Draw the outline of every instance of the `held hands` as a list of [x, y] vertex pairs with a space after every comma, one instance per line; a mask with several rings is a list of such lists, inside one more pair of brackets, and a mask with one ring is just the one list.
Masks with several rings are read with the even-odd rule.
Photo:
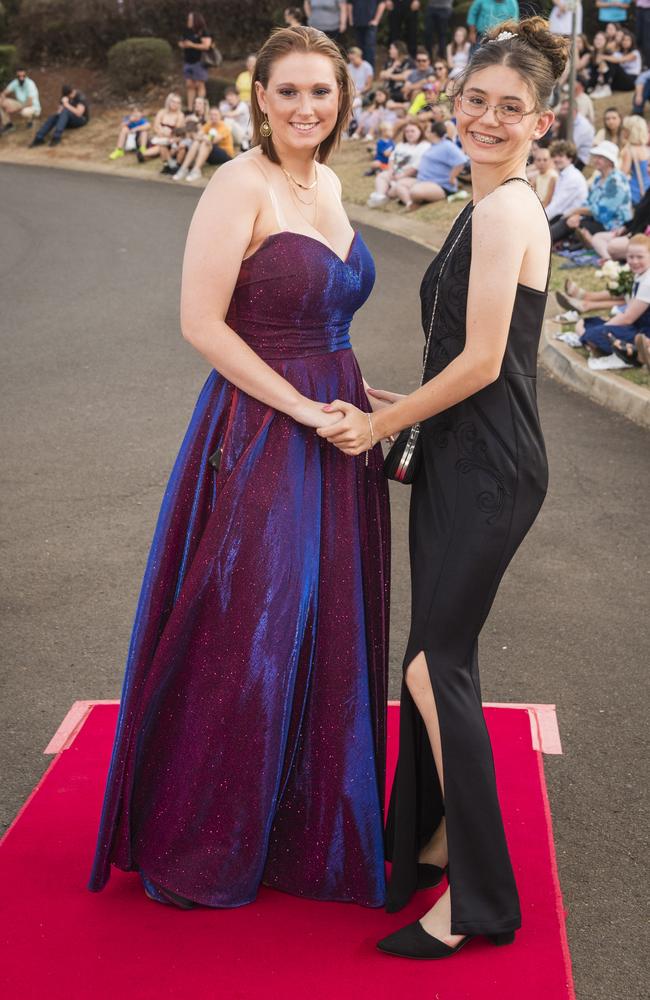
[[335, 401], [322, 407], [322, 414], [328, 415], [336, 412], [340, 417], [334, 424], [328, 425], [324, 424], [321, 415], [321, 425], [317, 429], [317, 434], [329, 441], [341, 450], [345, 454], [353, 456], [369, 450], [375, 442], [370, 415], [350, 403], [339, 400]]
[[[336, 412], [341, 416], [335, 425], [317, 427], [317, 433], [348, 455], [355, 456], [370, 449], [377, 443], [371, 414], [361, 410], [352, 404], [341, 400], [337, 400], [322, 408], [324, 414]], [[403, 397], [401, 394], [370, 388], [364, 378], [364, 385], [373, 413], [385, 409]]]

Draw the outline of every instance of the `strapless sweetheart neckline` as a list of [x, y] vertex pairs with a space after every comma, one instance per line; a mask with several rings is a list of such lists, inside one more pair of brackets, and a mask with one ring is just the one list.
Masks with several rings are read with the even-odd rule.
[[243, 258], [242, 263], [245, 263], [251, 260], [264, 248], [272, 241], [280, 237], [288, 235], [297, 238], [306, 239], [321, 246], [328, 251], [344, 266], [348, 266], [355, 245], [359, 236], [359, 232], [355, 230], [349, 247], [344, 259], [326, 242], [308, 234], [290, 230], [279, 230], [279, 231], [269, 234], [255, 251], [247, 257]]

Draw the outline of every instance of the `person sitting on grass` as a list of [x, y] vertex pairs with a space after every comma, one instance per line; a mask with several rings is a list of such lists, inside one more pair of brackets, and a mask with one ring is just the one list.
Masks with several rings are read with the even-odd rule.
[[379, 137], [376, 143], [373, 160], [369, 169], [365, 171], [364, 176], [373, 176], [380, 172], [388, 169], [390, 156], [395, 148], [395, 143], [393, 139], [393, 125], [389, 122], [385, 121], [380, 124], [379, 129]]
[[150, 123], [138, 106], [134, 106], [127, 116], [123, 118], [115, 148], [109, 155], [109, 160], [116, 160], [125, 156], [127, 151], [135, 151], [139, 162], [143, 162], [147, 146]]
[[583, 237], [585, 241], [598, 255], [601, 260], [613, 259], [617, 261], [625, 260], [630, 237], [639, 234], [650, 235], [650, 188], [635, 208], [633, 216], [630, 221], [615, 229]]
[[160, 173], [174, 176], [183, 165], [190, 148], [199, 135], [200, 126], [197, 120], [187, 117], [184, 125], [173, 130], [173, 134], [168, 148], [169, 154]]
[[41, 109], [38, 89], [35, 83], [28, 75], [25, 68], [17, 68], [15, 77], [0, 94], [0, 134], [5, 134], [14, 128], [10, 116], [15, 114], [19, 115], [26, 121], [27, 127], [31, 129], [33, 117], [40, 117]]
[[623, 124], [626, 141], [621, 151], [620, 160], [621, 171], [628, 177], [630, 188], [632, 204], [636, 206], [650, 187], [650, 168], [649, 164], [650, 150], [648, 145], [649, 137], [648, 125], [643, 117], [633, 115], [625, 117]]
[[444, 124], [448, 138], [458, 145], [457, 138], [457, 129], [455, 123], [451, 117], [450, 103], [446, 101], [441, 101], [426, 106], [418, 112], [416, 117], [418, 122], [422, 124], [426, 133], [432, 124], [437, 122]]
[[536, 193], [544, 208], [550, 204], [553, 196], [558, 175], [554, 167], [550, 149], [546, 147], [536, 146], [533, 151], [533, 158], [534, 176], [530, 178]]
[[205, 164], [212, 165], [220, 165], [231, 160], [235, 156], [231, 130], [228, 124], [224, 121], [218, 108], [213, 106], [209, 111], [208, 122], [202, 127], [201, 134], [194, 139], [182, 164], [174, 176], [175, 181], [185, 180], [190, 183], [200, 180], [202, 176], [202, 169]]
[[218, 106], [223, 118], [230, 127], [235, 145], [239, 146], [242, 152], [249, 149], [252, 136], [252, 131], [250, 107], [242, 100], [236, 87], [230, 86], [225, 89], [224, 98]]
[[390, 43], [388, 50], [388, 58], [383, 69], [379, 74], [379, 78], [387, 89], [389, 101], [401, 106], [405, 104], [405, 99], [403, 93], [404, 84], [409, 74], [415, 67], [414, 61], [410, 58], [406, 44], [400, 40], [396, 40]]
[[51, 147], [59, 144], [66, 129], [85, 127], [89, 119], [89, 108], [87, 100], [81, 92], [66, 83], [61, 90], [61, 98], [56, 112], [49, 116], [40, 128], [30, 144], [30, 148], [43, 145], [49, 132], [54, 131], [49, 143]]
[[634, 275], [634, 284], [625, 309], [606, 319], [598, 317], [587, 317], [578, 321], [575, 332], [591, 355], [587, 364], [594, 370], [605, 370], [630, 367], [638, 363], [635, 341], [639, 333], [650, 334], [650, 237], [639, 234], [630, 239], [627, 252], [627, 262]]
[[458, 191], [458, 175], [467, 162], [466, 154], [448, 138], [445, 123], [437, 122], [432, 125], [427, 135], [431, 144], [421, 157], [415, 177], [405, 177], [396, 182], [396, 197], [405, 204], [406, 211], [413, 211], [423, 204], [441, 201]]
[[367, 202], [368, 207], [376, 208], [392, 199], [398, 198], [397, 187], [398, 183], [408, 177], [415, 178], [423, 154], [429, 148], [430, 144], [425, 138], [425, 131], [423, 125], [416, 120], [408, 120], [398, 130], [395, 137], [396, 141], [395, 148], [390, 155], [388, 168], [375, 177], [375, 189], [370, 195]]
[[376, 89], [372, 103], [360, 113], [357, 132], [358, 138], [373, 139], [379, 134], [380, 124], [387, 123], [392, 125], [396, 122], [397, 115], [395, 111], [388, 108], [388, 96], [385, 90], [380, 87]]
[[581, 205], [572, 206], [558, 221], [551, 223], [551, 234], [554, 242], [573, 236], [577, 231], [581, 236], [614, 229], [627, 222], [632, 217], [632, 207], [629, 182], [626, 176], [618, 169], [619, 157], [619, 148], [607, 140], [590, 150], [591, 162], [597, 172], [591, 182], [586, 201]]
[[156, 113], [153, 124], [153, 134], [150, 138], [147, 147], [142, 154], [145, 159], [160, 156], [165, 163], [169, 157], [169, 150], [174, 130], [184, 125], [186, 117], [182, 111], [182, 101], [181, 96], [173, 92], [167, 95], [163, 108]]

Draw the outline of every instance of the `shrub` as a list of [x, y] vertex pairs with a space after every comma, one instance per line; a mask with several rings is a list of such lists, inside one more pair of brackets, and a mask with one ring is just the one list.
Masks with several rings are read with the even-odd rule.
[[15, 68], [17, 64], [17, 51], [15, 46], [11, 45], [0, 45], [0, 81], [5, 85], [13, 77]]
[[172, 70], [172, 49], [168, 42], [163, 39], [153, 38], [128, 38], [112, 46], [108, 53], [108, 66], [109, 76], [115, 89], [123, 93], [135, 92], [150, 84], [162, 83]]

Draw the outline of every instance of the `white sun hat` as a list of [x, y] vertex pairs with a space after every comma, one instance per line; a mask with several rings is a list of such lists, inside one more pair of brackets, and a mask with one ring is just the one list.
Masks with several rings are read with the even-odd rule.
[[619, 161], [619, 149], [616, 144], [605, 139], [590, 150], [590, 156], [601, 156], [609, 159], [617, 168]]

